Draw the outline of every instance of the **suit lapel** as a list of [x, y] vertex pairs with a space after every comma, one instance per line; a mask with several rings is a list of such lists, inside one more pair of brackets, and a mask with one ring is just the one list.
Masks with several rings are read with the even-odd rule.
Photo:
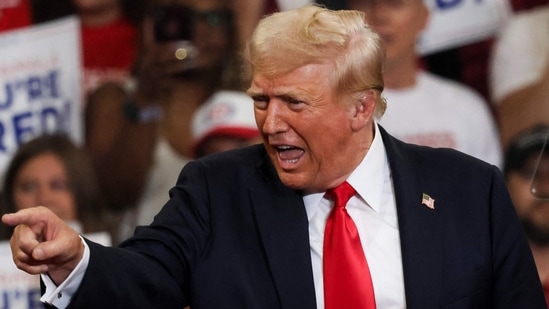
[[439, 303], [441, 279], [441, 256], [443, 249], [442, 237], [440, 228], [441, 220], [438, 220], [437, 209], [441, 205], [435, 205], [435, 209], [430, 209], [422, 203], [422, 193], [430, 194], [428, 186], [422, 176], [421, 167], [424, 163], [416, 153], [403, 143], [393, 138], [380, 128], [387, 153], [393, 181], [398, 216], [402, 255], [405, 288], [407, 308], [432, 308], [437, 307]]
[[256, 186], [250, 192], [253, 205], [258, 224], [258, 228], [264, 245], [265, 254], [267, 258], [278, 294], [283, 308], [316, 308], [316, 303], [311, 262], [308, 228], [308, 220], [301, 196], [298, 192], [289, 189], [280, 182], [268, 158], [266, 156], [259, 168], [264, 178], [266, 185]]
[[[429, 193], [428, 183], [422, 178], [421, 167], [424, 163], [418, 155], [408, 146], [389, 135], [381, 126], [380, 131], [386, 148], [394, 185], [401, 242], [402, 258], [407, 309], [418, 309], [438, 307], [440, 297], [442, 240], [441, 230], [436, 208], [432, 210], [421, 203], [422, 193]], [[285, 187], [279, 180], [268, 158], [266, 156], [259, 168], [266, 184], [262, 186], [254, 186], [250, 193], [265, 251], [282, 307], [286, 308], [316, 308], [316, 304], [311, 262], [308, 232], [308, 221], [300, 194]]]

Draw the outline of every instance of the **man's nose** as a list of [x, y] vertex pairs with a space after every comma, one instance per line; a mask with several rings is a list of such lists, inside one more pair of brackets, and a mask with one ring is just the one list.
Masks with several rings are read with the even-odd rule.
[[265, 113], [265, 120], [263, 124], [262, 129], [263, 133], [268, 134], [275, 134], [283, 132], [287, 129], [287, 125], [284, 119], [284, 103], [283, 103], [276, 99], [272, 99], [269, 103]]

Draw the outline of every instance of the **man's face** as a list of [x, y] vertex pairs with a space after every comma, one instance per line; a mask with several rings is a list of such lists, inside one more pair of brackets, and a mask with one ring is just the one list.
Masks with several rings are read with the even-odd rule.
[[[230, 7], [222, 0], [179, 0], [175, 1], [159, 0], [155, 2], [159, 7], [164, 7], [164, 14], [156, 14], [165, 18], [154, 21], [152, 10], [144, 19], [142, 33], [143, 40], [144, 62], [148, 62], [161, 77], [176, 75], [190, 69], [205, 70], [215, 69], [223, 63], [232, 51], [233, 45], [233, 36], [230, 31], [233, 21], [230, 15]], [[188, 41], [192, 42], [192, 49]]]
[[249, 93], [254, 100], [254, 106], [256, 121], [263, 137], [267, 151], [283, 183], [291, 188], [312, 192], [321, 192], [342, 182], [357, 164], [357, 157], [364, 154], [357, 150], [358, 145], [353, 143], [352, 135], [353, 131], [352, 122], [354, 106], [337, 95], [328, 77], [332, 74], [333, 68], [331, 64], [309, 64], [288, 73], [271, 78], [258, 73], [254, 74]]
[[[538, 158], [538, 154], [532, 153], [522, 169], [510, 172], [507, 177], [507, 184], [516, 209], [519, 217], [523, 223], [530, 239], [535, 242], [542, 244], [549, 245], [549, 155], [544, 156], [540, 162], [539, 166], [536, 168]], [[532, 193], [533, 187], [537, 193]]]
[[397, 64], [403, 59], [407, 59], [410, 57], [415, 57], [415, 49], [417, 38], [424, 29], [428, 20], [428, 10], [423, 3], [423, 0], [349, 0], [348, 7], [351, 9], [362, 11], [366, 14], [366, 21], [381, 37], [385, 43], [387, 62], [389, 65], [393, 63]]

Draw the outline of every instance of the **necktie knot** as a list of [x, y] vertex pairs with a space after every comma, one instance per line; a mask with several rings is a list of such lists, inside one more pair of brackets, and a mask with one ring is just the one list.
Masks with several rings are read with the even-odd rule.
[[331, 200], [334, 201], [335, 207], [345, 207], [350, 198], [356, 194], [356, 190], [346, 181], [334, 188], [330, 189], [326, 191], [326, 197]]

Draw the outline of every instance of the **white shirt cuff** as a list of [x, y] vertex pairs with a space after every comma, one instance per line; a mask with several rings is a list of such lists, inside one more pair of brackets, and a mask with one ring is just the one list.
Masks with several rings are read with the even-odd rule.
[[47, 274], [41, 274], [41, 278], [44, 283], [46, 288], [45, 292], [40, 299], [41, 302], [49, 304], [61, 309], [66, 308], [70, 303], [73, 296], [76, 292], [83, 278], [89, 262], [90, 251], [88, 246], [82, 237], [80, 237], [84, 246], [84, 253], [82, 259], [75, 268], [63, 282], [58, 287]]

